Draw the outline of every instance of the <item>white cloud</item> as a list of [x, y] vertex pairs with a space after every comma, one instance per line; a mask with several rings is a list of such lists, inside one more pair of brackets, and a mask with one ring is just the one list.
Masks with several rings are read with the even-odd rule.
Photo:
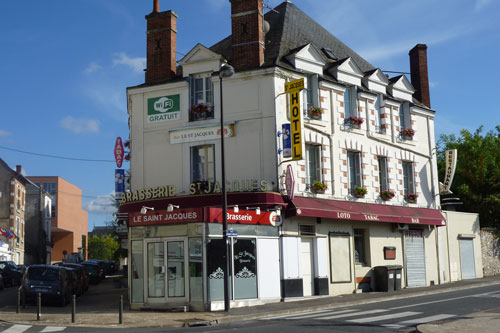
[[85, 118], [76, 118], [69, 116], [67, 116], [60, 121], [60, 126], [65, 129], [69, 130], [77, 134], [90, 133], [95, 133], [99, 132], [100, 123], [98, 120]]
[[493, 0], [476, 0], [475, 5], [475, 10], [478, 11], [482, 9], [487, 6], [493, 2]]
[[84, 72], [88, 74], [94, 72], [95, 72], [102, 68], [102, 66], [101, 66], [95, 62], [91, 62], [84, 71]]
[[89, 213], [104, 214], [111, 214], [115, 212], [116, 210], [115, 203], [112, 198], [113, 194], [114, 196], [114, 191], [108, 195], [102, 195], [92, 200], [84, 206], [84, 209], [88, 211]]
[[143, 71], [146, 66], [146, 58], [140, 57], [132, 58], [123, 52], [117, 54], [115, 54], [115, 58], [113, 60], [113, 65], [124, 65], [130, 67], [133, 71], [138, 72], [143, 72]]
[[11, 133], [5, 130], [1, 130], [0, 128], [0, 137], [3, 136], [10, 136], [11, 134]]

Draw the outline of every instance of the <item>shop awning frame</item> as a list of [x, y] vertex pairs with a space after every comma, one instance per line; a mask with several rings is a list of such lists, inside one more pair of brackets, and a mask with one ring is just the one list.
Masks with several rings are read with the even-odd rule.
[[434, 209], [413, 207], [385, 204], [373, 204], [350, 201], [346, 201], [301, 197], [295, 197], [289, 204], [285, 212], [286, 217], [298, 216], [327, 218], [339, 220], [345, 220], [373, 222], [399, 223], [417, 225], [429, 225], [442, 226], [446, 225], [446, 220], [438, 209]]

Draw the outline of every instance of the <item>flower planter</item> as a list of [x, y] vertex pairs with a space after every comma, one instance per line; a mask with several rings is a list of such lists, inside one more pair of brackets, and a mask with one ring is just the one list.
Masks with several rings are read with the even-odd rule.
[[409, 193], [411, 194], [407, 194], [406, 199], [407, 202], [410, 203], [415, 203], [417, 202], [418, 194], [416, 193]]
[[367, 192], [366, 188], [362, 187], [355, 187], [353, 191], [353, 195], [358, 198], [364, 198], [367, 193]]
[[320, 115], [309, 115], [309, 118], [315, 120], [321, 120], [322, 118], [322, 116]]
[[388, 201], [394, 198], [395, 194], [395, 192], [391, 190], [384, 190], [386, 191], [382, 191], [380, 195], [381, 199], [385, 201]]
[[345, 119], [344, 124], [350, 126], [350, 127], [359, 129], [364, 121], [364, 119], [360, 117], [354, 116], [350, 116], [349, 118]]
[[313, 183], [311, 187], [312, 191], [313, 191], [316, 193], [323, 194], [328, 188], [327, 184], [316, 181], [316, 182]]

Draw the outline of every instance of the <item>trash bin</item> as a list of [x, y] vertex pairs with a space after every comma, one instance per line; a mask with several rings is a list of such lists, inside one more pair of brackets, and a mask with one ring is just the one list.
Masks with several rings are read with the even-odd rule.
[[401, 289], [402, 281], [402, 269], [403, 267], [399, 265], [393, 266], [394, 268], [394, 290], [396, 290], [396, 291]]
[[394, 284], [395, 270], [390, 266], [375, 266], [374, 269], [375, 287], [376, 291], [386, 292], [389, 291], [394, 291], [395, 283]]

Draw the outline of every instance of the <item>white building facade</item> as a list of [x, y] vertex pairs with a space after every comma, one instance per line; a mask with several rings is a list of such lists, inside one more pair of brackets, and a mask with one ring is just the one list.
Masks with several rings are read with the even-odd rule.
[[[189, 305], [196, 310], [223, 309], [223, 274], [225, 263], [221, 221], [221, 92], [224, 117], [226, 187], [228, 191], [228, 220], [230, 227], [230, 290], [231, 306], [255, 305], [295, 297], [344, 294], [356, 292], [432, 285], [442, 282], [448, 261], [438, 245], [438, 230], [447, 223], [440, 211], [435, 148], [434, 119], [435, 111], [430, 108], [427, 73], [426, 46], [420, 44], [410, 51], [412, 83], [403, 75], [388, 79], [382, 70], [371, 65], [288, 1], [264, 15], [261, 0], [232, 0], [232, 35], [209, 48], [198, 44], [175, 65], [176, 14], [172, 11], [160, 12], [156, 1], [153, 13], [148, 16], [148, 61], [145, 84], [127, 89], [131, 147], [130, 152], [131, 191], [123, 195], [120, 216], [128, 213], [130, 298], [132, 307]], [[305, 87], [298, 94], [300, 101], [291, 99], [284, 85], [302, 79]], [[236, 73], [220, 82], [218, 71], [226, 61], [236, 68]], [[380, 272], [395, 280], [390, 286], [381, 282]], [[300, 121], [296, 123], [292, 108], [299, 102]]]

